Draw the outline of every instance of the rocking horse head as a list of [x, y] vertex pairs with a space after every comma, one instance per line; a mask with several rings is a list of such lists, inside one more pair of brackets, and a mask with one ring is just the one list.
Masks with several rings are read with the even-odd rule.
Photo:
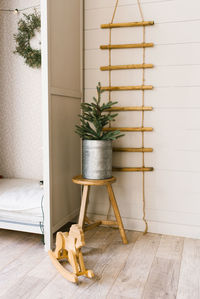
[[75, 241], [75, 248], [78, 249], [84, 246], [85, 245], [84, 234], [82, 228], [77, 224], [75, 224], [71, 226], [69, 233], [69, 237], [74, 239]]

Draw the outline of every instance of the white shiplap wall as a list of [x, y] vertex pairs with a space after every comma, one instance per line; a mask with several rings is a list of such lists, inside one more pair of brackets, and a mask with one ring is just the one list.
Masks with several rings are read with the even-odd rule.
[[[146, 70], [146, 84], [153, 84], [154, 90], [145, 92], [145, 104], [154, 106], [153, 112], [145, 112], [145, 126], [153, 126], [154, 130], [152, 133], [145, 133], [145, 147], [154, 147], [154, 152], [145, 154], [145, 165], [155, 167], [155, 172], [146, 174], [146, 209], [149, 226], [149, 231], [154, 232], [194, 237], [200, 237], [200, 110], [200, 4], [200, 0], [141, 0], [145, 20], [155, 20], [155, 25], [146, 28], [146, 42], [155, 42], [155, 47], [146, 50], [146, 62], [155, 64], [155, 69]], [[99, 66], [108, 64], [108, 52], [99, 49], [99, 45], [108, 43], [108, 30], [100, 30], [100, 24], [110, 22], [116, 0], [85, 0], [85, 100], [90, 100], [95, 93], [95, 86], [99, 80], [104, 85], [108, 85], [108, 73], [99, 71]], [[125, 226], [131, 229], [144, 230], [142, 219], [142, 173], [115, 173], [118, 181], [114, 188]], [[114, 22], [133, 21], [139, 21], [140, 17], [136, 0], [119, 0], [119, 5]], [[121, 43], [142, 42], [142, 28], [112, 29], [112, 43]], [[112, 85], [134, 85], [141, 84], [142, 70], [112, 71]], [[142, 63], [142, 49], [129, 49], [112, 51], [112, 64]], [[90, 201], [89, 212], [95, 217], [107, 214], [108, 206], [105, 190], [96, 189], [93, 194], [96, 198]], [[126, 92], [112, 92], [112, 100], [118, 100], [120, 105], [141, 105], [141, 91]], [[141, 166], [141, 153], [114, 153], [114, 164], [120, 166]], [[128, 126], [139, 126], [141, 122], [141, 113], [135, 112], [120, 113], [115, 125]], [[141, 145], [141, 133], [127, 133], [126, 136], [117, 141], [118, 145], [133, 147]], [[106, 93], [104, 97], [106, 101]]]

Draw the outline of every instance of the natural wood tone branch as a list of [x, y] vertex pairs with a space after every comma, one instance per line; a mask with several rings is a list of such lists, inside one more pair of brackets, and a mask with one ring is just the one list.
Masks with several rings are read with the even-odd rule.
[[149, 127], [106, 127], [108, 128], [104, 128], [103, 131], [114, 131], [118, 130], [124, 132], [138, 132], [153, 131], [153, 128]]
[[113, 171], [126, 172], [142, 172], [149, 171], [153, 171], [153, 167], [113, 167], [112, 171], [113, 169]]
[[101, 44], [100, 49], [104, 50], [111, 49], [119, 49], [134, 48], [141, 48], [152, 47], [155, 45], [152, 43], [139, 43], [135, 44], [123, 44], [107, 45], [102, 45]]
[[143, 21], [141, 22], [132, 22], [122, 23], [118, 23], [102, 24], [101, 27], [102, 29], [115, 28], [126, 27], [130, 27], [145, 26], [154, 25], [154, 21]]
[[142, 106], [134, 106], [120, 107], [114, 106], [116, 107], [113, 107], [109, 109], [105, 110], [108, 111], [152, 111], [153, 108], [152, 107], [144, 106], [146, 107]]
[[153, 148], [127, 148], [117, 147], [113, 147], [113, 151], [116, 152], [153, 152]]
[[105, 91], [116, 91], [131, 90], [152, 90], [153, 88], [153, 86], [151, 85], [140, 85], [138, 86], [110, 86], [102, 87], [101, 89]]
[[153, 68], [153, 64], [129, 64], [127, 65], [121, 65], [105, 66], [101, 66], [100, 69], [102, 71], [116, 70], [120, 70], [135, 69]]

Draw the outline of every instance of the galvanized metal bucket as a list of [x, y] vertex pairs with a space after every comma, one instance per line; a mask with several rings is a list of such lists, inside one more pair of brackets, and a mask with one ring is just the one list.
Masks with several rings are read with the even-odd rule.
[[106, 179], [112, 177], [112, 141], [108, 140], [83, 140], [82, 147], [82, 160], [83, 178], [90, 179]]

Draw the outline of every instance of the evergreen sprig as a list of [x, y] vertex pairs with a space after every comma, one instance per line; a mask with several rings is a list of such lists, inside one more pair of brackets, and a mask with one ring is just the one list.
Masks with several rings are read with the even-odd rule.
[[20, 19], [18, 23], [18, 33], [13, 35], [16, 42], [16, 48], [14, 52], [18, 54], [24, 58], [26, 64], [33, 68], [39, 68], [41, 65], [41, 50], [39, 49], [32, 49], [30, 44], [30, 40], [35, 36], [35, 30], [40, 31], [41, 23], [41, 19], [39, 14], [35, 9], [35, 12], [31, 14], [23, 14], [24, 18]]
[[102, 129], [112, 121], [115, 121], [115, 117], [119, 114], [115, 113], [104, 113], [114, 105], [118, 103], [110, 101], [106, 103], [101, 104], [101, 96], [102, 92], [100, 81], [96, 87], [97, 91], [97, 98], [93, 97], [93, 103], [82, 103], [81, 106], [82, 111], [82, 115], [79, 115], [80, 119], [81, 125], [76, 125], [76, 129], [75, 131], [82, 139], [87, 140], [114, 140], [125, 135], [118, 130], [114, 131], [105, 131]]

